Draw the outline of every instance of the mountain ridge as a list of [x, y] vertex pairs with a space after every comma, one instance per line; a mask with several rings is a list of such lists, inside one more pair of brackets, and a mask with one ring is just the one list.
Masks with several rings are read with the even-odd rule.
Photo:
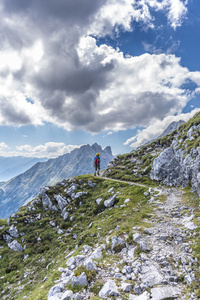
[[69, 153], [65, 154], [54, 159], [50, 159], [45, 162], [39, 162], [25, 172], [19, 175], [0, 186], [0, 206], [1, 210], [0, 217], [2, 218], [6, 218], [24, 204], [34, 198], [37, 194], [41, 185], [52, 185], [64, 179], [66, 179], [76, 175], [92, 173], [93, 171], [93, 159], [98, 151], [101, 155], [101, 168], [106, 168], [107, 164], [113, 157], [110, 147], [104, 148], [107, 150], [105, 151], [96, 143], [91, 146], [89, 144], [73, 150]]

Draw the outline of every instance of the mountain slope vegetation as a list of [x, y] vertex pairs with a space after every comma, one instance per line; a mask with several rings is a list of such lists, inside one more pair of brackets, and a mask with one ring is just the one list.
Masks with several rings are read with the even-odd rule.
[[[142, 147], [133, 153], [118, 156], [112, 161], [104, 172], [104, 177], [96, 177], [89, 175], [83, 175], [64, 180], [53, 186], [47, 186], [40, 189], [39, 195], [7, 220], [0, 220], [0, 246], [1, 278], [0, 293], [2, 299], [56, 300], [61, 299], [114, 299], [137, 300], [182, 299], [195, 300], [200, 298], [200, 274], [199, 270], [200, 258], [200, 211], [198, 187], [191, 189], [194, 178], [189, 176], [187, 185], [164, 184], [161, 179], [152, 179], [152, 169], [155, 173], [155, 160], [162, 162], [161, 158], [167, 149], [173, 149], [174, 155], [181, 154], [182, 163], [189, 159], [194, 170], [198, 159], [199, 135], [200, 113], [187, 123], [181, 125], [177, 130]], [[174, 159], [171, 163], [179, 163], [178, 159]], [[166, 181], [168, 175], [164, 173]], [[196, 157], [191, 156], [196, 152]], [[187, 165], [187, 171], [191, 168]]]

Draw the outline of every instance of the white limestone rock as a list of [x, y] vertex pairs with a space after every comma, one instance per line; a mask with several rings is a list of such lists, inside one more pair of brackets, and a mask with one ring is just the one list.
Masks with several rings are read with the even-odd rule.
[[22, 251], [23, 249], [24, 248], [20, 245], [22, 244], [20, 244], [15, 240], [13, 241], [9, 243], [8, 242], [8, 246], [11, 250], [16, 251]]
[[117, 195], [116, 193], [115, 195], [114, 195], [107, 200], [104, 201], [104, 206], [107, 208], [109, 208], [113, 206], [115, 201], [115, 199]]
[[146, 290], [144, 293], [138, 296], [133, 295], [129, 295], [129, 300], [150, 300], [150, 295]]
[[56, 210], [47, 194], [46, 195], [46, 191], [50, 190], [49, 189], [48, 187], [42, 186], [41, 186], [40, 190], [39, 195], [41, 195], [42, 199], [42, 203], [45, 210]]
[[87, 277], [84, 271], [81, 275], [76, 277], [77, 276], [74, 276], [72, 277], [71, 282], [73, 286], [76, 285], [74, 286], [78, 285], [79, 286], [88, 285]]
[[163, 300], [167, 298], [175, 298], [181, 294], [180, 290], [176, 287], [159, 287], [151, 289], [151, 294], [152, 300]]
[[53, 297], [57, 296], [56, 295], [56, 294], [61, 293], [64, 291], [64, 284], [62, 283], [57, 285], [56, 285], [52, 287], [49, 291], [48, 296], [48, 300], [53, 300]]
[[101, 203], [102, 199], [102, 197], [101, 197], [97, 199], [96, 198], [96, 203], [99, 205]]
[[146, 262], [145, 264], [140, 267], [140, 271], [139, 278], [142, 282], [144, 284], [149, 287], [153, 287], [155, 285], [162, 283], [162, 282], [164, 279], [161, 273], [158, 268], [157, 268], [152, 264], [150, 262]]
[[69, 215], [69, 212], [66, 211], [66, 207], [65, 207], [62, 212], [61, 215], [64, 219], [64, 220], [68, 220], [67, 219]]
[[132, 289], [132, 285], [129, 283], [123, 282], [121, 286], [122, 291], [125, 292], [130, 292]]
[[86, 192], [79, 192], [77, 193], [76, 194], [74, 198], [76, 199], [79, 198], [85, 194], [89, 194]]
[[117, 287], [114, 281], [112, 280], [108, 280], [104, 285], [100, 291], [99, 293], [99, 297], [105, 299], [109, 296], [119, 296], [120, 294], [117, 289]]
[[90, 258], [88, 258], [84, 263], [85, 268], [88, 270], [97, 270], [97, 267], [93, 260]]
[[144, 251], [150, 251], [151, 249], [147, 240], [148, 239], [146, 239], [141, 235], [139, 233], [135, 233], [134, 235], [133, 233], [133, 238], [134, 242], [135, 242], [140, 245], [141, 250]]
[[68, 204], [66, 200], [60, 195], [55, 195], [54, 198], [58, 203], [58, 205], [61, 211], [62, 210], [68, 205], [66, 204]]
[[67, 260], [66, 265], [69, 267], [73, 266], [71, 265], [76, 265], [76, 260], [74, 256], [72, 257], [71, 257]]
[[109, 193], [114, 193], [114, 187], [113, 187], [109, 189], [108, 192]]
[[74, 299], [74, 293], [70, 290], [68, 290], [62, 295], [61, 300], [65, 300]]
[[85, 254], [86, 253], [93, 250], [93, 248], [92, 247], [88, 245], [84, 245], [82, 248], [82, 250]]
[[17, 228], [13, 225], [11, 225], [11, 226], [8, 231], [8, 232], [12, 237], [17, 238], [19, 236]]
[[100, 247], [98, 248], [92, 252], [92, 254], [90, 256], [91, 259], [95, 259], [98, 260], [102, 258], [103, 257], [101, 248]]
[[125, 242], [122, 238], [115, 236], [114, 235], [111, 239], [112, 245], [111, 244], [111, 249], [114, 250], [115, 248], [115, 247], [119, 246], [123, 246], [124, 245], [125, 247]]

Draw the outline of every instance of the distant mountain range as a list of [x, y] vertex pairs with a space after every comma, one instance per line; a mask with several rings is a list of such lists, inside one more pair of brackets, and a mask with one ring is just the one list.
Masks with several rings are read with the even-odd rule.
[[1, 157], [0, 155], [0, 181], [7, 181], [16, 176], [22, 173], [23, 173], [34, 165], [38, 162], [44, 162], [48, 160], [48, 158], [25, 157], [21, 156], [13, 157]]
[[74, 176], [93, 173], [94, 169], [92, 164], [97, 151], [101, 154], [101, 169], [106, 168], [108, 163], [113, 159], [111, 148], [108, 145], [104, 150], [97, 144], [91, 145], [86, 145], [74, 150], [70, 153], [61, 156], [55, 159], [50, 159], [45, 162], [39, 162], [25, 172], [6, 182], [0, 185], [0, 218], [8, 218], [12, 213], [16, 212], [19, 208], [32, 199], [37, 196], [41, 185], [53, 185], [62, 180]]

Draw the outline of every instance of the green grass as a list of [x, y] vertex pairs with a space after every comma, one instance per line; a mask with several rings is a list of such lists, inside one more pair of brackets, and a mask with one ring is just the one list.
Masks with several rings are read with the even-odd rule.
[[[143, 187], [130, 185], [127, 183], [121, 183], [87, 175], [76, 177], [76, 182], [82, 180], [82, 187], [76, 191], [86, 191], [88, 192], [79, 199], [71, 202], [68, 206], [71, 215], [76, 218], [71, 222], [68, 218], [65, 222], [59, 212], [49, 211], [44, 210], [41, 203], [35, 204], [36, 211], [27, 211], [25, 207], [10, 220], [10, 225], [8, 226], [6, 220], [0, 220], [1, 226], [6, 225], [0, 232], [1, 237], [10, 227], [13, 223], [17, 228], [19, 233], [23, 233], [23, 236], [16, 238], [21, 245], [27, 247], [21, 252], [15, 252], [8, 248], [4, 240], [0, 239], [0, 246], [1, 264], [1, 276], [0, 295], [4, 290], [4, 295], [8, 295], [8, 299], [13, 299], [20, 300], [26, 295], [28, 299], [40, 300], [45, 299], [50, 288], [54, 285], [54, 281], [58, 279], [60, 274], [57, 270], [60, 265], [64, 267], [66, 261], [65, 256], [78, 245], [79, 252], [84, 244], [93, 246], [97, 243], [105, 243], [105, 237], [115, 235], [122, 236], [129, 235], [129, 241], [131, 244], [131, 238], [132, 227], [140, 225], [145, 227], [149, 225], [144, 222], [151, 212], [150, 208], [146, 205], [148, 199], [144, 196], [144, 192], [148, 189]], [[112, 209], [105, 209], [103, 202], [113, 195], [107, 192], [112, 186], [118, 194], [116, 198], [115, 205]], [[64, 186], [54, 186], [49, 188], [48, 195], [52, 201], [55, 194], [65, 195]], [[57, 228], [48, 225], [52, 220], [65, 231], [63, 235], [57, 235]], [[96, 183], [96, 188], [91, 188], [86, 184], [90, 180]], [[100, 197], [103, 198], [101, 204], [97, 206], [96, 199]], [[96, 275], [91, 272], [87, 277], [92, 279]], [[130, 200], [125, 207], [122, 206], [128, 197]], [[73, 239], [73, 234], [77, 234], [77, 240]], [[23, 256], [28, 254], [28, 258], [25, 261]], [[118, 225], [120, 229], [116, 233], [115, 229]], [[73, 231], [70, 233], [66, 233], [68, 228]], [[19, 285], [24, 287], [18, 292]], [[40, 213], [41, 219], [35, 219]], [[12, 283], [12, 292], [8, 288]], [[42, 282], [46, 275], [48, 279]], [[94, 290], [99, 288], [97, 284]], [[81, 207], [78, 203], [82, 202]], [[28, 274], [27, 278], [24, 274]]]

